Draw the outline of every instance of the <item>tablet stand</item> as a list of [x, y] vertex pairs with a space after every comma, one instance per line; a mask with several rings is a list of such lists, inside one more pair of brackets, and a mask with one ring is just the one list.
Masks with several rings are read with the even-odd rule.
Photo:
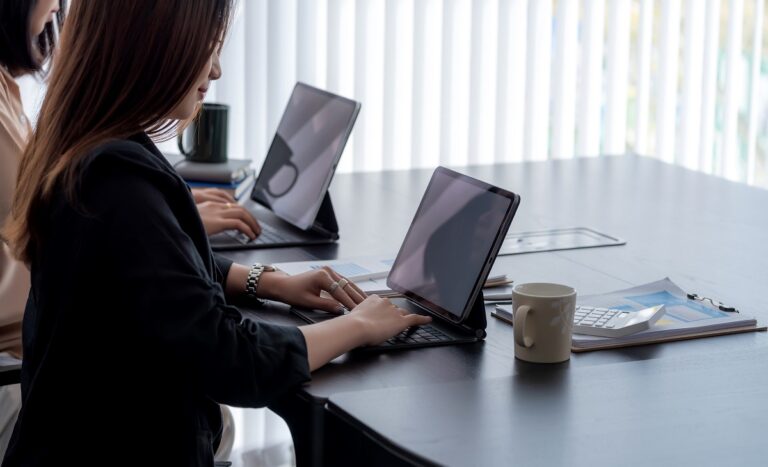
[[466, 330], [472, 333], [478, 338], [483, 339], [487, 336], [486, 330], [487, 324], [485, 309], [484, 297], [482, 289], [478, 294], [472, 309], [468, 317], [460, 326]]
[[339, 230], [334, 209], [331, 202], [330, 195], [327, 190], [319, 209], [313, 225], [313, 229], [330, 235], [335, 239], [337, 239]]

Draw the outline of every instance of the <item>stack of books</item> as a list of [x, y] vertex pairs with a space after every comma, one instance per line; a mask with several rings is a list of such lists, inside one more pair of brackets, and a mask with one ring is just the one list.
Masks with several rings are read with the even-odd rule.
[[251, 161], [243, 159], [230, 159], [226, 162], [220, 163], [211, 163], [193, 162], [182, 159], [174, 164], [175, 169], [191, 188], [216, 188], [228, 191], [237, 201], [249, 192], [255, 180], [254, 172], [251, 166]]

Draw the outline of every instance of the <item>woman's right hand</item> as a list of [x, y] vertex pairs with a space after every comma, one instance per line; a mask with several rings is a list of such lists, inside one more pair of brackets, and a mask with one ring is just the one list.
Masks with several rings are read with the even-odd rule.
[[410, 327], [427, 324], [432, 321], [430, 317], [422, 315], [409, 313], [405, 310], [394, 305], [389, 299], [380, 297], [376, 295], [370, 295], [351, 311], [350, 317], [359, 321], [363, 332], [363, 345], [374, 345], [379, 344]]
[[353, 309], [350, 314], [298, 328], [303, 333], [306, 343], [309, 368], [314, 371], [340, 355], [357, 347], [367, 345], [376, 345], [412, 326], [424, 325], [431, 321], [431, 317], [414, 314], [410, 314], [394, 305], [387, 299], [374, 295], [370, 295]]

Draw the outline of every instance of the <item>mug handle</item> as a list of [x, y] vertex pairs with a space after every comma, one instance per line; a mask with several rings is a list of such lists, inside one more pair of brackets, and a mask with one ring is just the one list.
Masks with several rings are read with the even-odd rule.
[[522, 305], [516, 309], [514, 313], [513, 325], [515, 342], [519, 345], [525, 348], [531, 348], [534, 344], [533, 338], [527, 335], [526, 330], [527, 318], [528, 314], [532, 314], [533, 310], [527, 305]]
[[177, 142], [178, 148], [181, 154], [186, 157], [191, 157], [194, 152], [194, 150], [193, 150], [189, 152], [186, 151], [183, 145], [183, 136], [186, 131], [183, 131], [177, 135]]

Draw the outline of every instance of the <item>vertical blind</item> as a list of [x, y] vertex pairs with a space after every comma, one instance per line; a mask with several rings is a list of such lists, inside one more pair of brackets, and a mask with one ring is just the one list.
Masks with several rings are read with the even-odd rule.
[[764, 0], [248, 0], [241, 3], [222, 58], [225, 72], [210, 98], [232, 105], [230, 147], [233, 154], [263, 160], [295, 80], [302, 81], [361, 101], [364, 107], [338, 170], [361, 171], [532, 160], [635, 152], [741, 181], [766, 185], [766, 98], [760, 95], [767, 79]]

